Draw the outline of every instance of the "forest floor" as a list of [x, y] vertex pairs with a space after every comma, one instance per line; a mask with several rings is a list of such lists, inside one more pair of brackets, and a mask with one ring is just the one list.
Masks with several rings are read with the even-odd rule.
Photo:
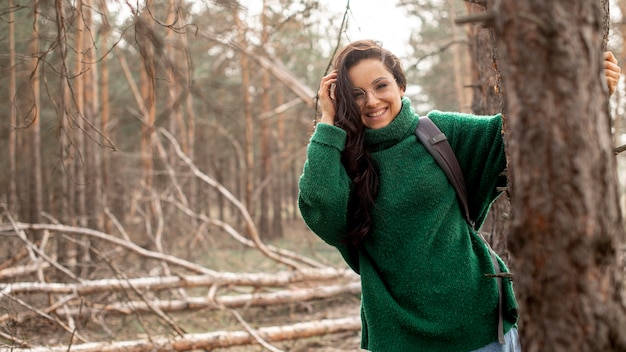
[[[220, 331], [245, 331], [242, 321], [254, 328], [289, 325], [326, 319], [334, 319], [358, 316], [360, 303], [359, 295], [351, 294], [343, 294], [338, 296], [322, 300], [260, 307], [248, 307], [222, 310], [206, 309], [191, 312], [167, 313], [170, 319], [188, 334]], [[237, 245], [223, 245], [226, 241], [218, 236], [208, 236], [195, 243], [184, 245], [191, 248], [177, 248], [177, 254], [213, 270], [222, 272], [245, 273], [269, 273], [287, 270], [285, 266], [275, 263], [256, 250]], [[175, 336], [174, 328], [164, 320], [152, 315], [131, 315], [93, 317], [75, 322], [81, 337], [88, 341], [131, 341], [159, 336]], [[335, 249], [327, 245], [314, 235], [300, 222], [295, 220], [285, 225], [285, 237], [275, 241], [268, 241], [267, 244], [290, 250], [328, 265], [343, 268], [345, 264]], [[299, 352], [309, 351], [324, 352], [360, 351], [360, 330], [301, 339], [270, 343], [277, 350]], [[16, 335], [35, 346], [68, 345], [70, 338], [69, 333], [46, 319], [36, 317], [23, 324], [12, 328]], [[223, 352], [249, 352], [270, 350], [260, 345], [246, 345], [212, 350]], [[195, 296], [206, 294], [199, 289], [191, 289], [186, 293]], [[158, 298], [165, 299], [174, 297], [177, 293], [170, 292]], [[316, 283], [297, 283], [295, 287], [314, 286]], [[102, 297], [103, 301], [116, 294], [106, 294]], [[136, 268], [126, 268], [131, 272], [144, 264], [138, 263]], [[11, 307], [0, 307], [2, 310], [11, 311]]]

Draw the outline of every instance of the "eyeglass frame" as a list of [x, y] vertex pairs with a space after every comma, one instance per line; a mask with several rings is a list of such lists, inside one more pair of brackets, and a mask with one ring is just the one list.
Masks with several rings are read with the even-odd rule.
[[[367, 102], [369, 98], [369, 92], [377, 99], [382, 99], [376, 92], [376, 86], [381, 82], [388, 81], [390, 85], [394, 81], [397, 85], [397, 79], [395, 78], [391, 79], [387, 77], [380, 77], [379, 79], [375, 80], [369, 88], [365, 90], [359, 87], [353, 87], [351, 90], [351, 94], [355, 103], [359, 106], [364, 106]], [[355, 92], [356, 90], [360, 96], [361, 94], [364, 100], [360, 103], [358, 97], [355, 97]]]

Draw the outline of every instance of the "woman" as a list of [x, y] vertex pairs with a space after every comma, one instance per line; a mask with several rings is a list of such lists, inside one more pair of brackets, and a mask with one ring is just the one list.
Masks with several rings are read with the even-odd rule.
[[[299, 184], [299, 208], [309, 228], [328, 243], [336, 247], [351, 268], [360, 274], [362, 286], [362, 348], [374, 351], [520, 351], [516, 328], [517, 306], [511, 280], [504, 280], [502, 295], [502, 315], [505, 344], [498, 343], [499, 297], [496, 279], [487, 275], [495, 273], [489, 250], [465, 220], [453, 189], [442, 170], [413, 134], [419, 119], [404, 95], [407, 83], [399, 59], [374, 41], [358, 41], [348, 45], [335, 59], [335, 70], [322, 79], [318, 93], [322, 115], [308, 146], [307, 159]], [[480, 225], [497, 194], [496, 189], [506, 162], [501, 131], [501, 116], [481, 117], [467, 114], [433, 111], [428, 116], [446, 135], [460, 163], [466, 182], [472, 219]], [[500, 260], [502, 271], [508, 270]]]

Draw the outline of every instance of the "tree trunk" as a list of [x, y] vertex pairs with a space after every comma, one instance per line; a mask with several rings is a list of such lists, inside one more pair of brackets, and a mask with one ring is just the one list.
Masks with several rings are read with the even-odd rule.
[[[283, 237], [283, 219], [282, 215], [283, 211], [283, 198], [285, 193], [283, 189], [285, 174], [285, 167], [282, 155], [286, 155], [286, 149], [284, 145], [285, 131], [284, 124], [285, 115], [284, 112], [280, 112], [276, 119], [276, 140], [274, 144], [275, 149], [274, 152], [275, 157], [273, 159], [273, 170], [277, 170], [273, 181], [272, 194], [272, 200], [274, 212], [273, 215], [274, 219], [273, 223], [272, 232], [278, 235], [276, 237]], [[276, 105], [281, 107], [284, 103], [284, 97], [282, 87], [281, 87], [276, 90]]]
[[[246, 54], [240, 52], [240, 62], [242, 85], [242, 96], [245, 125], [245, 161], [246, 169], [243, 176], [245, 180], [245, 186], [243, 190], [245, 202], [245, 207], [254, 215], [252, 204], [252, 196], [254, 184], [254, 125], [252, 117], [250, 90], [250, 70], [248, 58]], [[246, 50], [246, 30], [245, 25], [241, 22], [237, 7], [234, 12], [235, 25], [237, 29], [237, 42]]]
[[[272, 160], [271, 149], [271, 138], [270, 123], [268, 119], [261, 120], [261, 136], [260, 140], [261, 148], [261, 171], [260, 184], [262, 188], [260, 193], [259, 202], [259, 230], [261, 235], [265, 238], [275, 238], [276, 236], [271, 230], [270, 215], [272, 211], [270, 202], [271, 190], [270, 183], [266, 182], [271, 179], [271, 164]], [[269, 93], [271, 87], [270, 74], [267, 70], [264, 70], [262, 76], [262, 111], [266, 112], [271, 110], [270, 94]], [[261, 40], [264, 48], [269, 45], [268, 41], [267, 6], [267, 0], [263, 0], [262, 21], [262, 29]]]
[[156, 119], [156, 90], [155, 83], [156, 75], [155, 66], [154, 49], [152, 41], [155, 34], [150, 9], [154, 0], [146, 0], [145, 7], [136, 23], [136, 30], [138, 38], [137, 42], [140, 48], [143, 67], [141, 71], [141, 84], [140, 82], [141, 95], [145, 109], [143, 119], [141, 142], [142, 178], [144, 183], [143, 186], [148, 195], [151, 192], [153, 183], [153, 169], [154, 171], [151, 139]]
[[619, 208], [615, 158], [609, 129], [607, 92], [603, 85], [602, 44], [602, 8], [598, 1], [532, 0], [501, 1], [495, 9], [494, 23], [502, 65], [502, 74], [507, 85], [506, 98], [508, 112], [506, 134], [509, 159], [512, 216], [509, 248], [517, 260], [514, 270], [523, 323], [522, 342], [525, 351], [626, 351], [626, 308], [623, 299], [623, 275], [618, 258], [618, 250], [625, 237]]
[[[468, 52], [467, 50], [459, 45], [453, 45], [450, 49], [452, 53], [452, 60], [454, 72], [454, 85], [457, 98], [458, 111], [463, 112], [469, 112], [470, 91], [465, 86], [470, 74], [469, 70], [464, 69], [467, 65], [468, 60], [467, 55], [462, 55]], [[456, 1], [452, 0], [448, 0], [449, 16], [452, 37], [455, 42], [460, 35], [457, 26], [455, 25], [456, 13], [455, 9]]]
[[[109, 54], [103, 54], [100, 63], [100, 80], [99, 84], [100, 88], [100, 122], [101, 130], [104, 136], [109, 136], [109, 130], [110, 109], [109, 96]], [[101, 52], [106, 53], [109, 47], [109, 43], [111, 34], [111, 28], [108, 19], [108, 10], [106, 0], [99, 0], [98, 7], [101, 14], [102, 23], [100, 32], [101, 36], [100, 44], [103, 48]], [[102, 189], [104, 196], [102, 200], [104, 206], [108, 208], [108, 201], [107, 196], [112, 189], [110, 183], [111, 161], [110, 154], [106, 152], [102, 154], [101, 163]], [[104, 217], [103, 222], [103, 226], [104, 232], [111, 233], [111, 223], [108, 217]]]
[[[187, 116], [187, 121], [184, 138], [187, 140], [188, 155], [192, 160], [196, 161], [196, 153], [195, 149], [196, 143], [196, 114], [194, 110], [194, 102], [193, 95], [191, 92], [193, 87], [194, 73], [192, 57], [186, 34], [179, 37], [180, 43], [180, 50], [184, 55], [184, 62], [190, 66], [188, 67], [184, 67], [184, 71], [185, 86], [182, 88], [186, 90], [184, 101], [184, 105]], [[188, 198], [191, 208], [194, 209], [197, 207], [198, 199], [198, 184], [195, 179], [189, 180], [188, 189]], [[179, 23], [181, 20], [183, 26], [187, 24], [188, 20], [186, 16], [180, 13]]]
[[[93, 25], [93, 0], [83, 0], [82, 11], [79, 18], [85, 25], [86, 34], [83, 38], [85, 69], [83, 74], [84, 78], [84, 110], [79, 112], [79, 118], [84, 119], [85, 130], [81, 132], [84, 136], [84, 158], [85, 162], [82, 166], [85, 171], [85, 213], [87, 227], [94, 229], [102, 229], [102, 217], [103, 213], [102, 202], [101, 156], [102, 150], [96, 142], [101, 136], [97, 126], [101, 125], [99, 116], [97, 112], [99, 108], [98, 69], [95, 47], [91, 36]], [[83, 272], [82, 276], [87, 277], [92, 270], [91, 248], [94, 244], [89, 241], [83, 241], [80, 251], [80, 259]]]
[[[65, 1], [61, 0], [56, 0], [55, 4], [59, 59], [62, 63], [64, 69], [62, 77], [59, 83], [59, 127], [61, 131], [59, 138], [59, 153], [62, 159], [64, 172], [59, 183], [61, 190], [58, 196], [59, 200], [57, 216], [61, 218], [63, 222], [70, 223], [74, 223], [75, 219], [75, 182], [73, 182], [73, 173], [72, 169], [74, 152], [71, 139], [70, 116], [69, 118], [70, 100], [69, 80], [73, 75], [70, 71], [68, 61], [68, 34], [67, 30]], [[57, 245], [57, 253], [58, 261], [69, 268], [76, 267], [76, 247], [74, 241], [69, 241], [64, 245], [60, 244], [62, 239], [57, 239], [59, 245]], [[58, 270], [57, 275], [62, 278], [65, 274]]]
[[[33, 30], [30, 45], [30, 51], [33, 55], [31, 59], [31, 75], [32, 111], [30, 123], [27, 134], [29, 142], [31, 167], [29, 168], [30, 186], [28, 190], [30, 196], [28, 208], [29, 210], [28, 221], [35, 223], [40, 222], [43, 205], [43, 198], [41, 144], [40, 122], [41, 116], [40, 91], [40, 77], [41, 71], [39, 57], [39, 18], [38, 14], [39, 8], [39, 1], [35, 0], [33, 6]], [[39, 234], [35, 233], [34, 238], [40, 238]]]
[[[90, 157], [87, 153], [86, 128], [85, 116], [86, 78], [85, 32], [87, 29], [83, 15], [83, 11], [90, 9], [84, 4], [84, 0], [78, 0], [75, 7], [76, 17], [76, 30], [74, 39], [76, 54], [73, 79], [73, 96], [71, 100], [75, 103], [71, 111], [73, 126], [71, 135], [73, 139], [74, 143], [72, 147], [73, 152], [72, 165], [71, 169], [73, 172], [72, 179], [74, 183], [75, 193], [75, 210], [74, 208], [75, 223], [81, 227], [87, 227], [87, 187], [86, 160]], [[79, 274], [82, 266], [77, 264], [83, 261], [86, 252], [84, 247], [85, 243], [81, 245], [74, 241], [68, 241], [68, 261], [73, 272]]]
[[[14, 214], [19, 212], [17, 186], [17, 172], [16, 157], [17, 137], [16, 133], [17, 123], [17, 114], [16, 101], [17, 97], [16, 90], [16, 69], [15, 34], [15, 20], [14, 11], [9, 11], [9, 68], [9, 100], [8, 104], [9, 110], [9, 141], [8, 148], [9, 170], [9, 187], [7, 204], [9, 212]], [[12, 9], [14, 0], [9, 0], [8, 7]]]
[[[499, 113], [504, 113], [503, 108], [501, 81], [498, 69], [499, 63], [493, 30], [486, 27], [481, 23], [473, 23], [465, 27], [469, 42], [469, 50], [471, 58], [472, 88], [473, 93], [472, 104], [472, 113], [479, 115], [493, 115]], [[512, 259], [506, 247], [506, 241], [508, 234], [510, 203], [508, 194], [501, 194], [493, 204], [481, 230], [494, 250], [503, 258], [508, 265], [512, 265]], [[468, 15], [485, 14], [486, 8], [477, 4], [466, 2], [466, 6]]]

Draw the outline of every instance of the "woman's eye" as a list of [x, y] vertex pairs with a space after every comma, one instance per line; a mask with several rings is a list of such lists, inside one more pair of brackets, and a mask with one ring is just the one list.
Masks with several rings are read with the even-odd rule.
[[352, 95], [353, 99], [356, 100], [362, 99], [364, 97], [364, 93], [362, 92], [353, 92]]

